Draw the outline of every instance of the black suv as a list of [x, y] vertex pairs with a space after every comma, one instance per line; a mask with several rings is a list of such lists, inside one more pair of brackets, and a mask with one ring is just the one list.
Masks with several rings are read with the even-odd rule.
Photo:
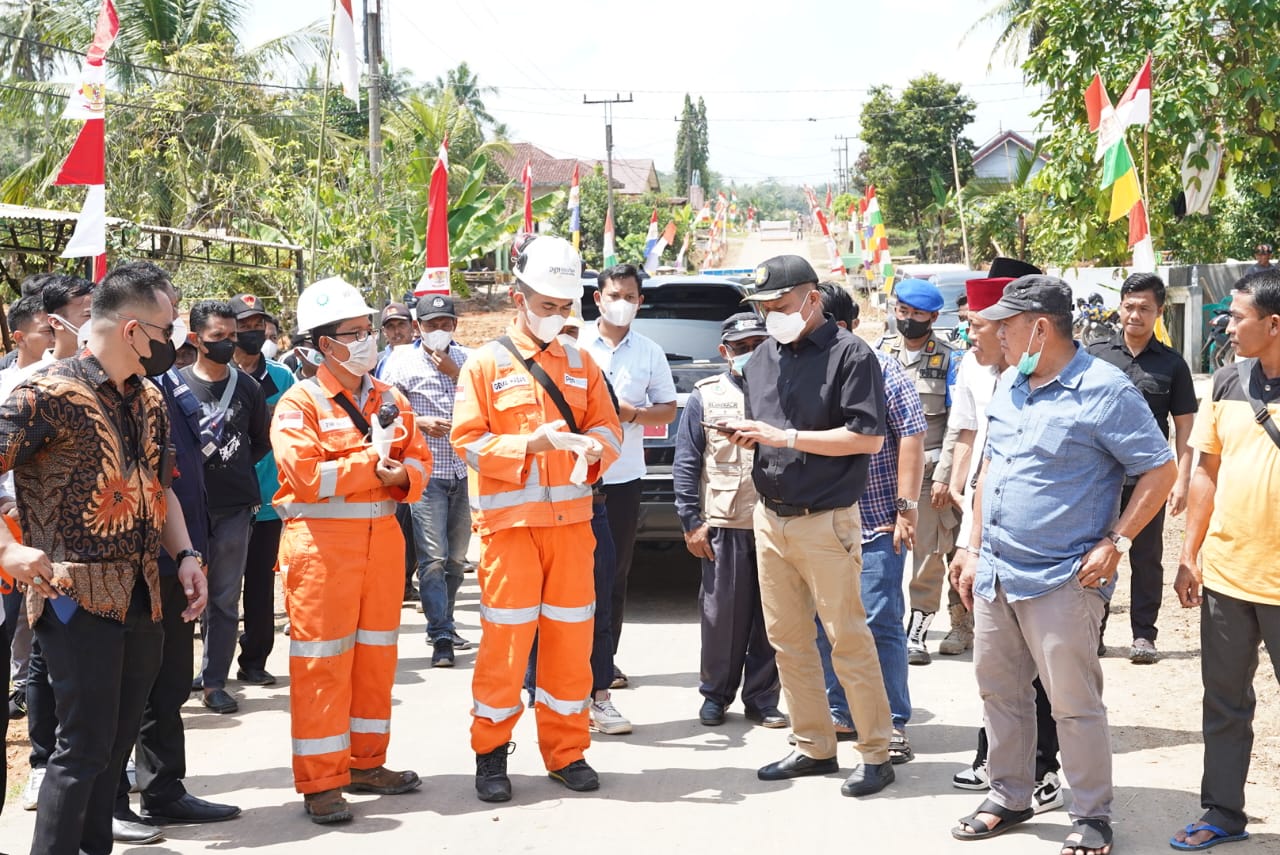
[[[674, 456], [674, 437], [688, 397], [698, 380], [723, 372], [728, 367], [718, 352], [722, 322], [735, 313], [748, 309], [740, 303], [746, 292], [742, 286], [723, 277], [698, 275], [672, 275], [647, 278], [641, 283], [644, 301], [632, 326], [633, 330], [654, 340], [665, 351], [677, 390], [677, 418], [670, 425], [659, 427], [647, 426], [644, 430], [644, 450], [647, 473], [643, 479], [638, 539], [650, 541], [683, 541], [682, 529], [675, 511], [671, 469]], [[584, 322], [594, 322], [599, 315], [593, 299], [597, 283], [592, 279], [584, 282], [583, 310]]]

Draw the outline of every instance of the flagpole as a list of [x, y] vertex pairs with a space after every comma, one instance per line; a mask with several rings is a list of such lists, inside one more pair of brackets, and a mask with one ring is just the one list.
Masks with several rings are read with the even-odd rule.
[[320, 200], [319, 195], [322, 176], [323, 153], [326, 133], [328, 98], [330, 89], [333, 46], [337, 9], [335, 2], [331, 16], [323, 87], [319, 137], [318, 142], [315, 181], [313, 192], [313, 210], [310, 241], [310, 252], [312, 268], [318, 267], [316, 257]]

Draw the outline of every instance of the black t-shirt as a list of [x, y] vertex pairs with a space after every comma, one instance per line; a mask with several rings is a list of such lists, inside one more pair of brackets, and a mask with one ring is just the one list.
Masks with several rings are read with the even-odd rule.
[[1169, 434], [1169, 416], [1193, 415], [1197, 410], [1197, 401], [1191, 371], [1180, 354], [1152, 337], [1146, 347], [1137, 356], [1131, 355], [1124, 342], [1123, 333], [1117, 333], [1111, 340], [1090, 345], [1087, 349], [1090, 354], [1119, 368], [1142, 393], [1163, 435], [1167, 438]]
[[[886, 422], [883, 374], [877, 357], [865, 342], [828, 320], [795, 345], [783, 345], [771, 338], [762, 343], [743, 369], [746, 417], [784, 429], [823, 430], [842, 427], [859, 434], [884, 436]], [[837, 457], [812, 455], [793, 449], [756, 446], [752, 479], [760, 495], [783, 503], [820, 510], [849, 507], [859, 500], [865, 489], [870, 455], [860, 454]]]
[[209, 509], [215, 511], [257, 506], [261, 500], [254, 464], [270, 451], [269, 426], [265, 398], [258, 381], [233, 366], [231, 370], [237, 372], [237, 383], [225, 412], [220, 407], [229, 380], [209, 382], [197, 376], [192, 365], [181, 370], [181, 376], [201, 405], [201, 445], [205, 454], [204, 467]]

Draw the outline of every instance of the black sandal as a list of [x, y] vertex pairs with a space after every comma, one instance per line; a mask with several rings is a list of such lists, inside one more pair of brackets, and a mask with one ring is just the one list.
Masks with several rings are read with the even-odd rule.
[[[974, 813], [957, 821], [961, 824], [951, 830], [952, 837], [958, 840], [981, 840], [997, 836], [1035, 816], [1033, 808], [1017, 811], [1007, 808], [987, 798]], [[994, 827], [990, 827], [984, 822], [977, 819], [978, 814], [992, 814], [1001, 820]]]
[[1105, 820], [1084, 818], [1073, 821], [1071, 835], [1079, 834], [1081, 838], [1078, 842], [1064, 841], [1061, 852], [1073, 855], [1086, 855], [1090, 853], [1101, 855], [1104, 849], [1108, 849], [1107, 855], [1110, 855], [1110, 850], [1113, 840], [1113, 834], [1109, 822]]

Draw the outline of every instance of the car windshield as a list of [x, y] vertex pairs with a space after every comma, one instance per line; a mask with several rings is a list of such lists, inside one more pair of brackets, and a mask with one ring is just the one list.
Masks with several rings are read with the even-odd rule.
[[[646, 281], [643, 292], [645, 300], [633, 324], [633, 329], [656, 342], [665, 352], [669, 361], [676, 363], [687, 362], [720, 361], [718, 349], [723, 321], [741, 310], [742, 290], [733, 283], [694, 278], [664, 277]], [[594, 303], [594, 282], [586, 288], [583, 299], [583, 316], [585, 321], [592, 322], [600, 315]]]
[[665, 352], [669, 361], [707, 361], [720, 359], [718, 348], [720, 342], [721, 322], [675, 318], [638, 318], [633, 325], [633, 329], [656, 342]]

